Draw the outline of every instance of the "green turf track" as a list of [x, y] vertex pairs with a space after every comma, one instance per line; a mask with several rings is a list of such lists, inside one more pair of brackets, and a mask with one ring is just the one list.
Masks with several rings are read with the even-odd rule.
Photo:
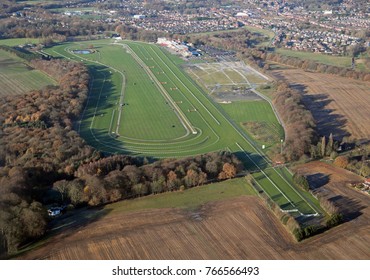
[[[90, 68], [93, 78], [88, 102], [78, 127], [81, 134], [90, 144], [103, 151], [111, 153], [121, 153], [158, 158], [191, 156], [212, 151], [228, 150], [236, 154], [243, 162], [248, 170], [254, 171], [253, 176], [264, 191], [285, 210], [298, 209], [301, 214], [313, 214], [318, 211], [307, 193], [303, 195], [291, 185], [291, 174], [273, 168], [258, 148], [241, 129], [230, 120], [227, 114], [204, 93], [172, 60], [169, 54], [165, 53], [157, 45], [126, 41], [113, 45], [108, 41], [93, 41], [94, 46], [98, 47], [99, 52], [87, 55], [73, 55], [70, 50], [81, 47], [76, 44], [65, 44], [46, 50], [50, 55], [85, 61]], [[183, 117], [198, 134], [191, 133], [171, 103], [175, 103]], [[170, 99], [166, 99], [159, 89], [161, 86]], [[119, 109], [123, 110], [119, 121]], [[121, 107], [120, 102], [129, 104]], [[134, 52], [138, 57], [132, 55], [128, 52]], [[151, 71], [151, 78], [146, 71]]]

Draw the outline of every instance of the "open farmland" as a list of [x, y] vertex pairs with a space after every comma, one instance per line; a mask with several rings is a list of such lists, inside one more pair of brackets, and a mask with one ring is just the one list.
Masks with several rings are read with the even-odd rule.
[[313, 162], [296, 167], [301, 172], [307, 175], [313, 186], [332, 198], [344, 214], [345, 223], [333, 229], [298, 243], [293, 238], [286, 230], [281, 223], [244, 182], [242, 178], [195, 188], [182, 192], [168, 193], [111, 204], [102, 209], [92, 209], [82, 210], [77, 213], [78, 219], [66, 215], [54, 225], [53, 235], [42, 242], [37, 248], [20, 256], [23, 259], [155, 259], [330, 259], [361, 259], [368, 260], [370, 256], [370, 197], [345, 186], [346, 182], [353, 182], [363, 179], [347, 171], [321, 162]]
[[27, 44], [36, 44], [40, 43], [40, 39], [34, 38], [13, 38], [11, 39], [1, 39], [0, 41], [0, 45], [11, 46], [15, 46]]
[[344, 136], [350, 135], [357, 139], [370, 139], [370, 112], [369, 108], [370, 100], [370, 83], [332, 75], [326, 74], [306, 72], [300, 69], [281, 69], [272, 71], [273, 75], [279, 79], [284, 79], [296, 88], [301, 90], [305, 93], [304, 98], [305, 103], [311, 111], [317, 123], [319, 134], [328, 136], [332, 132], [335, 138], [340, 139]]
[[[262, 189], [283, 209], [293, 211], [294, 215], [305, 216], [319, 215], [322, 211], [312, 203], [313, 197], [295, 188], [291, 181], [291, 174], [274, 168], [260, 150], [241, 128], [233, 123], [227, 114], [222, 110], [172, 61], [172, 57], [155, 45], [135, 42], [119, 42], [111, 43], [107, 40], [62, 45], [46, 50], [50, 55], [83, 61], [88, 65], [93, 76], [89, 97], [81, 119], [77, 126], [79, 132], [89, 143], [104, 152], [113, 153], [120, 153], [157, 158], [190, 156], [213, 151], [226, 150], [237, 154], [248, 170], [254, 171], [253, 175]], [[85, 54], [75, 54], [73, 50], [86, 48], [90, 44], [94, 44], [94, 50]]]
[[[179, 208], [172, 202], [176, 199], [171, 198], [172, 208], [167, 208], [168, 203], [158, 203], [148, 208], [140, 201], [173, 194], [162, 194], [154, 197], [138, 199], [130, 202], [121, 202], [110, 205], [100, 210], [86, 210], [78, 214], [81, 219], [90, 215], [95, 216], [90, 223], [70, 223], [67, 216], [59, 222], [66, 227], [62, 232], [51, 237], [45, 241], [44, 245], [21, 256], [22, 259], [141, 259], [366, 259], [370, 259], [369, 212], [369, 203], [361, 217], [327, 232], [304, 241], [297, 243], [280, 222], [265, 206], [260, 199], [255, 196], [249, 196], [247, 192], [242, 197], [209, 202], [185, 209]], [[222, 197], [222, 186], [215, 188]], [[226, 187], [233, 190], [240, 189], [231, 185]], [[188, 192], [178, 194], [177, 199]], [[181, 198], [183, 206], [185, 200], [190, 198]], [[135, 203], [142, 204], [136, 208]], [[204, 185], [200, 189], [209, 187]]]
[[318, 53], [299, 51], [291, 50], [283, 48], [278, 48], [276, 51], [277, 53], [288, 56], [295, 57], [305, 60], [305, 59], [309, 60], [313, 60], [324, 64], [336, 66], [341, 67], [351, 67], [351, 57], [349, 56], [345, 56], [341, 57], [339, 56], [335, 56]]
[[[234, 200], [228, 200], [207, 204], [197, 210], [191, 211], [173, 208], [143, 210], [137, 212], [108, 214], [97, 221], [76, 230], [70, 229], [50, 239], [47, 245], [22, 256], [23, 259], [32, 259], [39, 258], [68, 260], [69, 259], [235, 259], [239, 258], [252, 259], [260, 258], [275, 259], [283, 259], [283, 253], [271, 249], [269, 243], [280, 243], [285, 247], [294, 240], [286, 231], [281, 223], [262, 204], [258, 198], [245, 196]], [[268, 228], [275, 228], [272, 232]]]
[[32, 68], [25, 64], [23, 60], [5, 51], [0, 50], [0, 96], [5, 95], [23, 94], [31, 90], [41, 89], [43, 87], [47, 85], [53, 85], [57, 83], [54, 80], [45, 74], [38, 70]]

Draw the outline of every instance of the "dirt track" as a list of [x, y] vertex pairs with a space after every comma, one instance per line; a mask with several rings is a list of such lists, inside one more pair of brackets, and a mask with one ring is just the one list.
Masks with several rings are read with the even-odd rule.
[[370, 100], [370, 83], [328, 74], [306, 72], [301, 69], [291, 69], [276, 70], [269, 72], [278, 80], [282, 79], [288, 81], [292, 86], [301, 91], [305, 92], [304, 102], [311, 111], [317, 123], [319, 134], [328, 136], [331, 133], [340, 140], [343, 136], [351, 135], [357, 139], [370, 139], [370, 112], [369, 108]]
[[[177, 209], [148, 210], [129, 214], [109, 214], [85, 226], [64, 231], [60, 234], [50, 239], [47, 245], [22, 256], [26, 259], [154, 259], [370, 259], [370, 233], [369, 212], [370, 198], [345, 187], [333, 185], [329, 183], [326, 187], [351, 198], [361, 214], [355, 218], [332, 230], [303, 242], [297, 243], [270, 211], [266, 209], [258, 197], [241, 197], [237, 199], [209, 203], [197, 212], [188, 212]], [[314, 172], [314, 166], [305, 167], [307, 172]]]

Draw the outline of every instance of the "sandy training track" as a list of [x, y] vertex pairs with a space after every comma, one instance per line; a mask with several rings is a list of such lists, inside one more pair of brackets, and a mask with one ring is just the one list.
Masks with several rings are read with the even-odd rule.
[[271, 72], [274, 77], [285, 80], [295, 87], [305, 92], [305, 97], [304, 101], [313, 114], [316, 121], [319, 133], [323, 135], [328, 135], [332, 132], [337, 139], [350, 134], [357, 139], [370, 139], [370, 112], [369, 108], [370, 100], [370, 83], [328, 74], [306, 72], [301, 69], [285, 69], [283, 70], [275, 70]]

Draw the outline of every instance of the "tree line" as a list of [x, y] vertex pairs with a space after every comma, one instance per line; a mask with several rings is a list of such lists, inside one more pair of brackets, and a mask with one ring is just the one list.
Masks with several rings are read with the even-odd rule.
[[235, 155], [227, 152], [216, 152], [182, 159], [167, 159], [156, 161], [150, 164], [144, 162], [136, 158], [120, 155], [112, 156], [81, 165], [75, 173], [75, 178], [72, 180], [61, 180], [54, 182], [52, 190], [60, 195], [55, 197], [53, 202], [72, 204], [74, 206], [88, 205], [92, 206], [96, 206], [121, 200], [165, 192], [183, 190], [204, 184], [210, 181], [227, 179], [235, 177], [238, 172], [242, 170], [242, 165]]
[[352, 151], [347, 155], [340, 155], [334, 159], [334, 163], [337, 167], [344, 168], [348, 170], [366, 178], [370, 176], [370, 146], [366, 146], [357, 148], [356, 151]]
[[282, 82], [278, 82], [276, 91], [273, 94], [273, 104], [284, 122], [286, 130], [286, 136], [282, 156], [289, 161], [294, 161], [300, 159], [305, 154], [310, 153], [311, 143], [317, 141], [315, 130], [316, 125], [313, 117], [310, 111], [305, 108], [302, 99], [302, 94], [298, 91], [289, 87], [288, 83]]
[[41, 55], [29, 52], [25, 50], [21, 50], [18, 48], [2, 45], [0, 45], [0, 49], [11, 53], [19, 57], [28, 61], [29, 61], [40, 58]]
[[183, 40], [190, 41], [198, 46], [205, 45], [209, 45], [218, 48], [231, 51], [244, 52], [248, 48], [255, 48], [259, 44], [269, 39], [267, 36], [254, 32], [244, 29], [240, 29], [240, 30], [224, 32], [220, 32], [213, 34], [197, 34], [189, 36], [185, 35], [179, 36], [178, 37]]
[[281, 54], [275, 53], [268, 53], [261, 57], [266, 62], [271, 61], [303, 69], [303, 70], [322, 73], [338, 75], [344, 77], [365, 81], [370, 81], [370, 74], [367, 72], [362, 72], [351, 69], [351, 68], [328, 65], [311, 60], [306, 60], [298, 58], [286, 56]]
[[157, 42], [157, 38], [166, 36], [165, 32], [141, 29], [130, 25], [124, 24], [120, 25], [119, 25], [115, 28], [115, 32], [119, 34], [123, 39], [132, 40], [137, 40], [147, 42]]
[[70, 61], [58, 60], [47, 61], [41, 60], [35, 60], [30, 63], [33, 67], [44, 71], [53, 76], [59, 81], [59, 86], [48, 86], [40, 90], [31, 91], [21, 96], [15, 96], [10, 93], [6, 95], [0, 106], [0, 119], [3, 144], [0, 150], [0, 163], [5, 165], [37, 168], [44, 172], [55, 172], [73, 174], [75, 163], [96, 156], [96, 152], [92, 148], [87, 146], [77, 133], [72, 129], [74, 120], [78, 118], [85, 103], [88, 94], [89, 72], [83, 64]]
[[[10, 92], [6, 95], [0, 105], [0, 230], [1, 247], [8, 252], [15, 252], [20, 244], [42, 235], [47, 227], [46, 212], [41, 202], [44, 194], [50, 184], [61, 177], [71, 176], [79, 164], [99, 157], [99, 154], [86, 144], [72, 128], [72, 123], [79, 115], [88, 93], [89, 74], [87, 68], [82, 64], [70, 61], [58, 60], [46, 61], [36, 60], [29, 64], [36, 68], [45, 70], [59, 81], [59, 86], [48, 86], [40, 90], [31, 91], [21, 96], [14, 95]], [[41, 121], [44, 125], [40, 126]]]

